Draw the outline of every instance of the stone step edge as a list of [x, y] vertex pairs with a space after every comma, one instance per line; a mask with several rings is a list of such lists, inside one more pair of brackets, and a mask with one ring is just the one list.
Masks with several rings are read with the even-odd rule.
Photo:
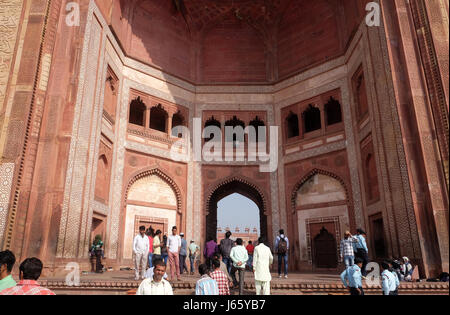
[[[38, 282], [43, 286], [49, 288], [65, 288], [69, 289], [92, 288], [117, 289], [133, 289], [139, 287], [140, 282], [134, 281], [125, 282], [109, 281], [96, 281], [82, 282], [78, 285], [68, 285], [63, 281], [44, 280]], [[343, 285], [339, 284], [282, 284], [272, 283], [271, 287], [272, 289], [291, 290], [341, 290], [345, 289]], [[400, 287], [402, 291], [419, 290], [449, 290], [449, 283], [402, 283]], [[190, 282], [188, 283], [173, 283], [172, 286], [175, 289], [195, 289], [195, 283]], [[381, 290], [381, 286], [369, 286], [365, 285], [362, 287], [366, 290]], [[255, 289], [255, 284], [246, 284], [245, 289]]]

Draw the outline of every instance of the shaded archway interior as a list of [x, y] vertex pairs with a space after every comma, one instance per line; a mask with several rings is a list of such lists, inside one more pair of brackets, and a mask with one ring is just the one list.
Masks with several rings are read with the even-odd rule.
[[[208, 214], [206, 217], [206, 236], [207, 240], [213, 239], [216, 237], [217, 229], [217, 218], [218, 202], [227, 197], [235, 193], [240, 194], [254, 202], [259, 209], [260, 229], [260, 235], [267, 239], [268, 234], [267, 225], [267, 216], [265, 215], [264, 202], [262, 197], [256, 189], [245, 183], [237, 181], [233, 181], [217, 188], [210, 197], [209, 204]], [[234, 219], [239, 220], [239, 217]], [[241, 210], [245, 212], [245, 209]]]

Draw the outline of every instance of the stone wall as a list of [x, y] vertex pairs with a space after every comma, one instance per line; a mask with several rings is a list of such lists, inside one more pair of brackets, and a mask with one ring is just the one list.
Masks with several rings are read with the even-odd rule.
[[[369, 216], [382, 215], [388, 256], [407, 256], [419, 263], [427, 275], [446, 267], [448, 232], [445, 208], [449, 201], [442, 195], [444, 175], [436, 165], [425, 161], [438, 161], [438, 151], [420, 131], [427, 131], [432, 118], [417, 119], [425, 112], [425, 101], [417, 96], [412, 100], [405, 94], [415, 81], [404, 87], [405, 78], [417, 78], [420, 66], [410, 61], [406, 70], [399, 71], [404, 53], [413, 54], [412, 50], [392, 47], [390, 40], [402, 34], [407, 45], [411, 30], [390, 15], [384, 17], [386, 23], [376, 29], [357, 23], [361, 8], [357, 9], [340, 39], [349, 41], [323, 43], [330, 57], [308, 55], [304, 61], [311, 68], [273, 83], [259, 84], [195, 85], [190, 79], [201, 75], [199, 68], [192, 67], [191, 53], [197, 56], [199, 47], [189, 48], [185, 38], [176, 44], [169, 41], [161, 45], [163, 51], [150, 56], [144, 46], [157, 47], [163, 33], [181, 36], [180, 23], [165, 23], [167, 28], [157, 35], [128, 27], [134, 22], [145, 22], [145, 6], [136, 16], [125, 7], [103, 5], [99, 8], [94, 1], [81, 0], [81, 27], [69, 27], [64, 23], [65, 15], [60, 13], [62, 3], [27, 0], [21, 12], [23, 28], [17, 28], [16, 35], [23, 39], [25, 55], [21, 56], [10, 76], [1, 118], [4, 125], [0, 145], [4, 145], [1, 171], [4, 189], [0, 202], [0, 218], [9, 217], [6, 226], [0, 226], [4, 247], [12, 248], [22, 258], [31, 255], [42, 257], [49, 266], [59, 267], [69, 260], [86, 261], [93, 218], [100, 216], [106, 221], [105, 246], [109, 264], [118, 265], [129, 259], [129, 233], [131, 221], [127, 219], [129, 188], [144, 176], [160, 176], [174, 193], [166, 210], [173, 214], [164, 217], [184, 231], [187, 238], [205, 244], [205, 217], [209, 210], [208, 198], [229, 182], [240, 182], [255, 190], [262, 200], [260, 209], [267, 218], [267, 235], [271, 243], [280, 227], [285, 230], [292, 243], [293, 268], [310, 270], [313, 266], [308, 246], [308, 226], [312, 224], [335, 224], [334, 235], [338, 239], [344, 229], [361, 227], [370, 232]], [[255, 162], [172, 162], [169, 150], [177, 140], [164, 132], [157, 135], [147, 130], [130, 133], [129, 104], [138, 95], [157, 101], [168, 108], [183, 110], [188, 128], [193, 132], [193, 117], [205, 118], [214, 113], [221, 113], [224, 119], [231, 116], [246, 117], [257, 112], [268, 126], [285, 127], [286, 112], [314, 100], [320, 102], [332, 95], [341, 103], [343, 122], [336, 128], [324, 128], [310, 136], [288, 141], [280, 128], [278, 170], [272, 173], [260, 173]], [[328, 176], [343, 187], [337, 200], [322, 199], [312, 208], [301, 203], [296, 204], [298, 194], [310, 178]], [[361, 116], [357, 109], [362, 94], [355, 90], [355, 79], [362, 70], [368, 111]], [[235, 81], [243, 73], [221, 78], [222, 68], [207, 67], [213, 71], [204, 78], [209, 81]], [[105, 151], [104, 144], [109, 148], [111, 177], [102, 175], [99, 159]], [[249, 81], [263, 77], [262, 56], [256, 50], [254, 56], [261, 62], [249, 76]], [[367, 175], [378, 184], [378, 198], [368, 198]], [[371, 167], [368, 174], [362, 162], [367, 153], [374, 154], [375, 167]], [[185, 51], [170, 63], [161, 59], [167, 49], [172, 52]], [[287, 62], [283, 74], [295, 74], [294, 64], [302, 64], [297, 60]], [[167, 204], [153, 199], [148, 203], [132, 206], [154, 208], [155, 204]], [[105, 187], [101, 200], [96, 199], [96, 183]], [[428, 188], [418, 182], [419, 173], [433, 184]], [[266, 77], [272, 78], [273, 71], [266, 63]], [[328, 12], [324, 0], [314, 5]], [[172, 74], [174, 68], [180, 69], [182, 79]], [[410, 100], [415, 106], [411, 109], [404, 108]], [[359, 26], [356, 31], [351, 30], [354, 23]], [[419, 166], [411, 162], [419, 157]], [[15, 50], [20, 56], [22, 46]], [[236, 64], [237, 69], [249, 69]], [[429, 222], [433, 228], [425, 231]], [[133, 55], [126, 50], [132, 46]], [[109, 24], [117, 31], [114, 35]], [[217, 59], [213, 53], [208, 58]]]

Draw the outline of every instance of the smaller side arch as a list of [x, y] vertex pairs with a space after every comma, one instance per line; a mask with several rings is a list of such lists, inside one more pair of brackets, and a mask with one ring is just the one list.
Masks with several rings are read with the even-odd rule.
[[350, 204], [351, 200], [351, 195], [348, 190], [348, 185], [347, 184], [341, 177], [330, 171], [325, 170], [316, 168], [314, 168], [308, 172], [302, 177], [300, 181], [299, 180], [292, 190], [291, 199], [291, 204], [292, 214], [295, 214], [296, 210], [296, 205], [297, 193], [301, 187], [303, 185], [312, 177], [318, 174], [325, 175], [335, 179], [340, 182], [343, 187], [345, 191], [346, 197], [347, 202]]
[[129, 177], [131, 178], [128, 182], [127, 186], [125, 190], [124, 199], [124, 204], [125, 206], [128, 198], [129, 191], [133, 184], [138, 180], [148, 176], [156, 175], [158, 176], [168, 183], [170, 187], [174, 190], [176, 196], [177, 202], [177, 213], [180, 214], [182, 213], [182, 193], [175, 181], [165, 172], [158, 167], [152, 167], [146, 170], [141, 170], [136, 172]]

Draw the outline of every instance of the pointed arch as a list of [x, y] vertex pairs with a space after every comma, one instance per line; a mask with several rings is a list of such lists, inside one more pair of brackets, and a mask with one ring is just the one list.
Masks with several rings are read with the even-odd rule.
[[267, 198], [265, 194], [258, 186], [254, 184], [248, 179], [241, 176], [232, 176], [216, 182], [206, 194], [205, 212], [206, 218], [206, 237], [211, 238], [216, 236], [217, 224], [217, 202], [234, 193], [238, 193], [252, 200], [258, 207], [260, 211], [260, 233], [266, 237], [270, 237], [268, 234], [268, 220], [269, 212], [267, 208]]
[[319, 174], [323, 175], [328, 176], [335, 179], [341, 184], [344, 189], [346, 196], [346, 200], [350, 205], [351, 199], [351, 195], [348, 190], [348, 185], [341, 177], [330, 171], [325, 170], [316, 168], [314, 168], [304, 175], [301, 179], [301, 180], [297, 182], [292, 191], [291, 198], [291, 203], [292, 213], [294, 214], [296, 211], [296, 206], [297, 194], [300, 188], [310, 179], [314, 176]]
[[181, 191], [178, 186], [172, 178], [164, 171], [158, 167], [153, 167], [146, 170], [141, 170], [133, 174], [130, 179], [126, 188], [124, 196], [124, 204], [126, 205], [130, 189], [136, 181], [145, 177], [155, 175], [159, 177], [165, 181], [173, 190], [175, 194], [177, 201], [177, 213], [180, 214], [182, 213], [182, 195]]

